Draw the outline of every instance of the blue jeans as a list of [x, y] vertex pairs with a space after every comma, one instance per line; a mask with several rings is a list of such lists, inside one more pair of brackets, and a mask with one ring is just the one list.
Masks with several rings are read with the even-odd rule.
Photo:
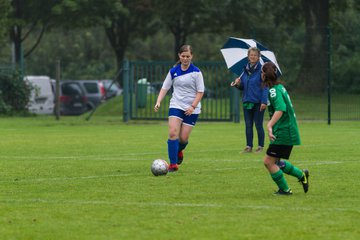
[[264, 141], [265, 135], [263, 125], [264, 114], [265, 110], [261, 111], [260, 110], [260, 103], [256, 103], [252, 109], [243, 109], [244, 111], [244, 115], [246, 131], [246, 138], [247, 146], [252, 147], [253, 147], [253, 128], [254, 122], [257, 131], [258, 139], [258, 146], [263, 147], [264, 147]]

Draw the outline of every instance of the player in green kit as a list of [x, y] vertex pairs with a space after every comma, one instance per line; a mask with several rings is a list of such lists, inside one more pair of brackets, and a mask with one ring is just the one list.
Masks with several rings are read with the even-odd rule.
[[267, 125], [267, 128], [270, 140], [270, 144], [267, 150], [264, 160], [264, 164], [270, 174], [272, 179], [277, 185], [279, 189], [275, 194], [282, 195], [291, 195], [292, 192], [288, 185], [283, 173], [296, 177], [302, 185], [305, 193], [308, 191], [309, 185], [308, 179], [309, 177], [309, 170], [301, 170], [293, 165], [287, 160], [281, 160], [284, 159], [289, 159], [292, 149], [294, 145], [300, 145], [300, 138], [295, 113], [289, 96], [284, 86], [277, 79], [277, 68], [272, 62], [268, 62], [263, 65], [261, 70], [262, 80], [265, 86], [269, 88], [268, 105], [268, 109], [270, 116], [270, 120]]

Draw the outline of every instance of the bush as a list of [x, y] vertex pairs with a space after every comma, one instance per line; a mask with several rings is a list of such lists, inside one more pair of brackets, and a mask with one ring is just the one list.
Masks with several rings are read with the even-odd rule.
[[32, 88], [23, 81], [22, 77], [18, 71], [14, 71], [7, 74], [0, 74], [0, 114], [7, 115], [27, 114], [28, 112], [27, 107], [29, 100]]

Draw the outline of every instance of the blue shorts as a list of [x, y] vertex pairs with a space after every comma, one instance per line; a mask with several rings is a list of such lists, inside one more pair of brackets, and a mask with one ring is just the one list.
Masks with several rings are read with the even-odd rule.
[[184, 124], [192, 126], [195, 126], [196, 122], [198, 118], [199, 114], [192, 114], [189, 116], [185, 115], [185, 111], [181, 110], [182, 109], [170, 108], [169, 111], [169, 117], [175, 117], [182, 120]]

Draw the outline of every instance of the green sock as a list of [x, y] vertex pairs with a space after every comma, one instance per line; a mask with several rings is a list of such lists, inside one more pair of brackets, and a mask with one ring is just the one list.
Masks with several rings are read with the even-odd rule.
[[289, 187], [288, 186], [282, 170], [279, 170], [278, 172], [270, 174], [273, 180], [277, 185], [279, 188], [280, 189], [284, 191], [288, 191], [289, 189]]
[[280, 162], [282, 163], [280, 169], [285, 173], [295, 177], [299, 179], [301, 179], [303, 176], [303, 171], [298, 168], [292, 165], [289, 161], [285, 161], [281, 160]]

